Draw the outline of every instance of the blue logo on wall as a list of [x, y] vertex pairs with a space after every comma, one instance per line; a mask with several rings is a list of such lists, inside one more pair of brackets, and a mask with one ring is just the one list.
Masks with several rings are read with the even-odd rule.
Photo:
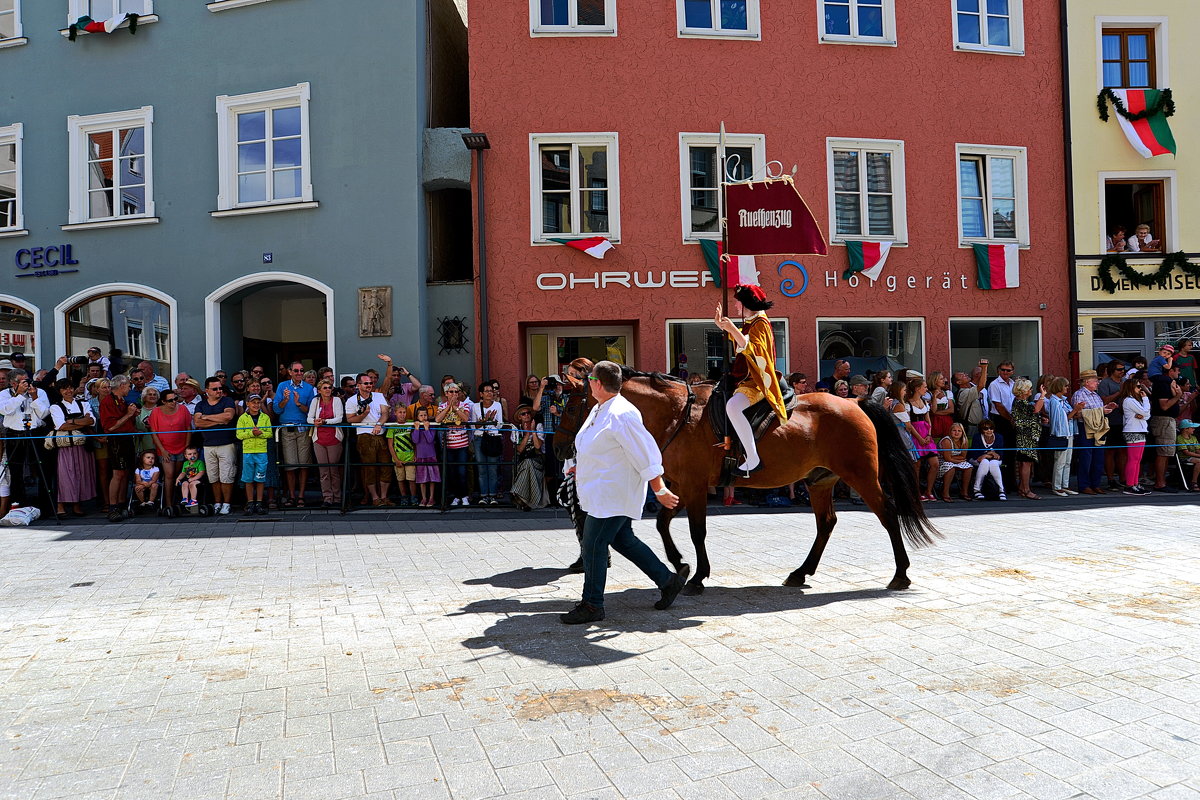
[[788, 260], [779, 264], [777, 268], [777, 275], [784, 276], [784, 267], [793, 267], [800, 272], [800, 281], [798, 285], [795, 277], [787, 277], [782, 280], [780, 284], [780, 290], [783, 295], [789, 297], [797, 297], [803, 294], [807, 289], [809, 282], [807, 271], [803, 265], [794, 261]]

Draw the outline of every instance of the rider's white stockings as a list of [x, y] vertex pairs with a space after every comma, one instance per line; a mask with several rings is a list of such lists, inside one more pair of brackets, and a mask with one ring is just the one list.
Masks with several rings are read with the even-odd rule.
[[749, 421], [744, 413], [751, 405], [747, 396], [741, 393], [734, 393], [731, 398], [727, 401], [726, 408], [728, 418], [744, 448], [746, 458], [742, 465], [737, 468], [742, 471], [748, 471], [756, 468], [760, 461], [753, 435], [753, 431]]

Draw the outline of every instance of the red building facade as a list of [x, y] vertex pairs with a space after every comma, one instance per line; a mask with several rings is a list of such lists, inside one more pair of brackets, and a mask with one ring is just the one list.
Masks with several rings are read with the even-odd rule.
[[[731, 172], [761, 174], [772, 160], [789, 173], [830, 240], [829, 255], [757, 259], [763, 289], [774, 299], [780, 370], [828, 375], [834, 358], [850, 357], [854, 373], [898, 365], [926, 372], [969, 369], [982, 357], [1016, 360], [1018, 374], [1068, 373], [1069, 311], [1058, 4], [1015, 0], [808, 0], [770, 4], [749, 0], [679, 0], [657, 3], [617, 0], [509, 0], [472, 5], [469, 19], [472, 129], [488, 134], [486, 211], [490, 371], [513, 387], [526, 373], [549, 374], [578, 355], [617, 358], [645, 370], [705, 372], [720, 361], [721, 338], [710, 320], [722, 293], [711, 281], [698, 239], [716, 236], [716, 136], [722, 120], [727, 127]], [[990, 291], [977, 288], [974, 242], [1020, 245], [1020, 287]], [[894, 242], [879, 280], [842, 276], [848, 265], [847, 240]], [[603, 235], [615, 245], [601, 260], [549, 240]]]

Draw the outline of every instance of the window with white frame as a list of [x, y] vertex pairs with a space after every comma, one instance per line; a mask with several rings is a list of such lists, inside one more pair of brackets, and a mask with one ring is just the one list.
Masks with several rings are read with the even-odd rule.
[[126, 354], [131, 357], [136, 358], [142, 358], [144, 355], [143, 340], [143, 326], [142, 322], [137, 320], [127, 319], [125, 324], [126, 326]]
[[1023, 0], [952, 0], [953, 8], [952, 12], [955, 45], [956, 49], [1013, 54], [1022, 54], [1024, 49], [1023, 30]]
[[[716, 375], [723, 369], [727, 338], [726, 334], [715, 327], [711, 320], [667, 320], [666, 327], [668, 361], [664, 368], [667, 373], [682, 378], [696, 373], [706, 380]], [[771, 321], [776, 357], [775, 369], [786, 375], [789, 370], [789, 319], [785, 317], [774, 317]]]
[[1015, 242], [1024, 245], [1029, 244], [1026, 157], [1025, 148], [984, 147], [971, 145], [957, 145], [959, 218], [960, 239], [964, 242], [981, 241]]
[[165, 325], [159, 324], [155, 324], [153, 330], [154, 337], [155, 355], [156, 360], [160, 362], [169, 362], [170, 358], [169, 347], [170, 349], [169, 330]]
[[68, 117], [68, 126], [70, 133], [70, 220], [71, 224], [150, 218], [154, 216], [152, 181], [152, 136], [153, 108], [147, 107], [118, 113]]
[[[720, 190], [721, 167], [719, 150], [720, 134], [696, 133], [680, 133], [680, 172], [682, 228], [685, 241], [694, 241], [705, 238], [716, 238], [720, 237], [718, 201]], [[746, 180], [765, 164], [765, 136], [758, 134], [726, 134], [726, 161], [727, 171], [733, 180]]]
[[821, 41], [833, 43], [874, 44], [895, 44], [895, 0], [817, 0]]
[[21, 0], [0, 0], [0, 42], [9, 39], [14, 39], [22, 36], [20, 5]]
[[308, 203], [313, 201], [310, 160], [309, 107], [309, 84], [303, 83], [292, 87], [240, 96], [222, 96], [217, 98], [219, 183], [218, 209], [224, 210], [260, 206]]
[[710, 36], [756, 38], [760, 36], [759, 13], [759, 0], [676, 0], [679, 32], [681, 36]]
[[23, 228], [23, 205], [21, 171], [21, 162], [22, 124], [17, 124], [0, 128], [0, 231], [9, 230], [19, 230]]
[[573, 36], [602, 35], [616, 35], [616, 0], [530, 0], [531, 33], [535, 35], [569, 35]]
[[153, 13], [153, 0], [69, 0], [68, 24], [73, 23], [81, 17], [86, 16], [98, 21], [102, 21], [126, 14], [148, 15]]
[[949, 321], [950, 369], [969, 372], [983, 358], [988, 358], [994, 365], [1009, 360], [1013, 362], [1018, 374], [1033, 378], [1041, 373], [1041, 341], [1040, 320], [995, 318], [983, 319], [951, 319]]
[[833, 241], [890, 241], [903, 243], [907, 241], [904, 152], [903, 141], [846, 139], [829, 138], [827, 142], [827, 153], [830, 217], [833, 222]]
[[531, 197], [532, 239], [536, 242], [564, 236], [590, 236], [601, 235], [614, 240], [619, 238], [619, 188], [617, 158], [617, 133], [595, 134], [536, 134], [531, 136]]

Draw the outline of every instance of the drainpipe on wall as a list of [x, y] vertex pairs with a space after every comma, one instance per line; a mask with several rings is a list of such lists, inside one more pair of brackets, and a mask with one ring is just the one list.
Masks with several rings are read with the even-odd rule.
[[1063, 140], [1065, 195], [1067, 218], [1067, 277], [1069, 293], [1069, 331], [1071, 344], [1069, 354], [1072, 382], [1077, 381], [1080, 370], [1078, 299], [1076, 276], [1076, 259], [1077, 255], [1075, 222], [1071, 120], [1071, 106], [1068, 31], [1068, 10], [1069, 0], [1060, 0], [1060, 49], [1062, 65]]
[[485, 153], [491, 146], [485, 133], [468, 132], [461, 135], [467, 150], [474, 151], [476, 159], [477, 181], [476, 193], [477, 207], [477, 240], [479, 271], [480, 343], [481, 357], [480, 361], [481, 381], [491, 379], [490, 365], [489, 328], [486, 256], [485, 195], [484, 163]]

